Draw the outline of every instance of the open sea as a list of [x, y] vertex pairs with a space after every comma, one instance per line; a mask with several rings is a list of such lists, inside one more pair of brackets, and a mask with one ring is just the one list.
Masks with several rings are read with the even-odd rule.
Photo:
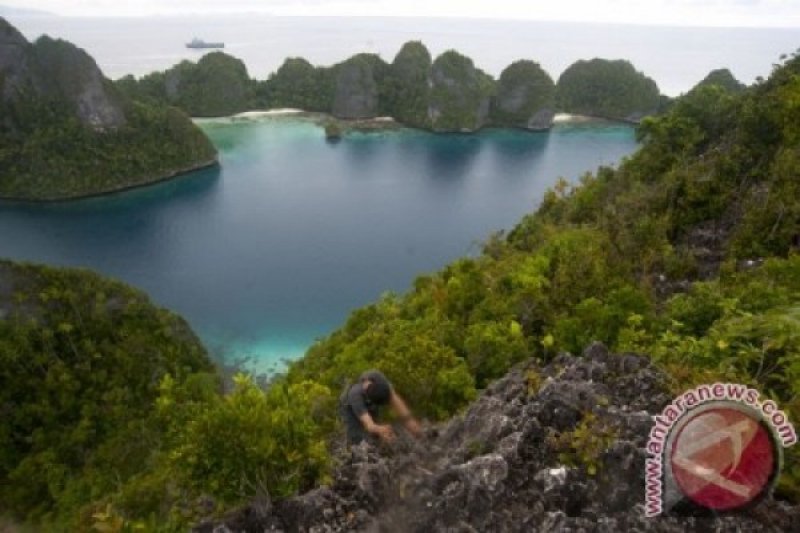
[[9, 19], [29, 40], [45, 34], [64, 38], [86, 49], [110, 78], [117, 78], [127, 74], [142, 75], [155, 70], [163, 70], [184, 59], [197, 60], [204, 52], [185, 48], [184, 44], [196, 36], [207, 41], [224, 41], [226, 52], [242, 59], [246, 64], [252, 77], [265, 80], [287, 57], [301, 56], [316, 64], [329, 66], [359, 52], [374, 52], [391, 61], [403, 43], [409, 40], [422, 40], [434, 56], [448, 49], [455, 49], [471, 57], [477, 66], [495, 77], [510, 63], [519, 59], [535, 59], [555, 79], [575, 60], [592, 58], [629, 59], [640, 70], [655, 79], [663, 93], [674, 96], [686, 91], [713, 69], [727, 67], [743, 82], [750, 83], [758, 76], [767, 76], [781, 54], [794, 52], [800, 45], [800, 29], [693, 28], [501, 20], [351, 17], [279, 17], [251, 14], [245, 15], [119, 18], [17, 17]]
[[[336, 144], [326, 142], [323, 131], [311, 122], [291, 117], [246, 121], [210, 120], [199, 122], [220, 151], [221, 166], [155, 186], [101, 198], [49, 205], [0, 203], [0, 257], [90, 268], [145, 289], [156, 302], [185, 316], [213, 353], [228, 360], [249, 357], [260, 372], [281, 368], [281, 360], [299, 357], [314, 340], [342, 325], [349, 312], [378, 298], [385, 291], [405, 291], [417, 275], [437, 270], [457, 257], [479, 252], [479, 243], [497, 230], [508, 229], [539, 204], [544, 191], [562, 175], [571, 181], [602, 164], [614, 165], [637, 148], [632, 127], [605, 123], [558, 126], [547, 134], [493, 129], [474, 135], [437, 135], [416, 131], [353, 135]], [[553, 23], [461, 20], [280, 18], [255, 16], [121, 19], [34, 17], [10, 20], [31, 39], [44, 32], [73, 41], [93, 55], [108, 76], [139, 75], [200, 55], [183, 47], [193, 36], [226, 42], [226, 51], [245, 60], [252, 76], [263, 79], [288, 56], [303, 56], [318, 64], [329, 64], [361, 51], [373, 51], [390, 60], [405, 40], [422, 39], [434, 54], [453, 47], [471, 56], [478, 66], [495, 75], [516, 58], [534, 58], [555, 77], [575, 59], [596, 57], [628, 58], [657, 81], [663, 92], [674, 95], [686, 90], [713, 68], [728, 66], [744, 82], [769, 73], [771, 63], [800, 43], [799, 33], [793, 30], [681, 29]]]

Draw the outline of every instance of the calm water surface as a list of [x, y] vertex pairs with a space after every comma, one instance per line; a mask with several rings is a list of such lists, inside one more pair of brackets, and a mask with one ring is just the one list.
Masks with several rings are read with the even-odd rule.
[[544, 191], [561, 175], [571, 179], [601, 164], [613, 164], [636, 148], [632, 129], [620, 125], [562, 126], [548, 133], [489, 131], [470, 136], [430, 134], [414, 131], [352, 136], [336, 144], [327, 143], [320, 127], [293, 118], [245, 122], [213, 121], [201, 123], [220, 150], [223, 166], [160, 185], [103, 198], [43, 206], [0, 203], [0, 256], [64, 265], [84, 266], [121, 279], [147, 291], [155, 301], [184, 315], [211, 349], [226, 357], [252, 356], [264, 370], [283, 358], [297, 358], [313, 340], [342, 324], [349, 312], [389, 290], [405, 291], [417, 275], [440, 268], [454, 258], [479, 251], [476, 243], [498, 229], [507, 229], [538, 204]]

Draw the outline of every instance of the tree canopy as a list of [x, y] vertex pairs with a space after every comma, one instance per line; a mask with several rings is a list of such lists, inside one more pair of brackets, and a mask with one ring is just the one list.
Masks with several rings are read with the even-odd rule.
[[555, 106], [555, 84], [548, 74], [535, 62], [528, 60], [519, 60], [506, 67], [501, 74], [497, 85], [497, 89], [492, 108], [492, 122], [498, 125], [525, 127], [535, 114], [543, 110], [553, 110]]
[[637, 71], [628, 60], [608, 60], [596, 58], [588, 61], [580, 60], [568, 67], [560, 76], [557, 85], [557, 102], [559, 109], [565, 112], [613, 119], [636, 120], [653, 113], [659, 108], [660, 94], [656, 84], [652, 79]]

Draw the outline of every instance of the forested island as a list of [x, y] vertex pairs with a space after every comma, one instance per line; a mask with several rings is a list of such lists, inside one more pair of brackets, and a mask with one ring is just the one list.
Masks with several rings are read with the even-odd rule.
[[[128, 76], [114, 82], [109, 81], [86, 52], [65, 41], [43, 36], [31, 44], [5, 20], [0, 18], [0, 142], [0, 198], [24, 200], [61, 200], [107, 193], [145, 185], [216, 163], [216, 151], [208, 139], [188, 118], [227, 116], [253, 109], [295, 108], [327, 115], [326, 135], [336, 139], [351, 129], [380, 129], [401, 125], [439, 132], [473, 132], [486, 127], [507, 127], [538, 131], [551, 128], [556, 111], [638, 123], [642, 118], [666, 110], [671, 102], [659, 92], [656, 83], [626, 61], [597, 59], [575, 62], [555, 81], [533, 60], [519, 60], [506, 67], [497, 81], [474, 65], [471, 59], [451, 49], [434, 58], [421, 42], [405, 43], [390, 64], [374, 54], [359, 54], [330, 67], [314, 66], [302, 58], [289, 58], [263, 82], [251, 78], [243, 62], [222, 52], [210, 52], [195, 63], [186, 60], [163, 72], [156, 72], [138, 79]], [[701, 82], [738, 92], [744, 88], [729, 72], [720, 69]], [[372, 121], [378, 117], [393, 117], [396, 122]]]
[[[590, 529], [600, 522], [615, 530], [788, 530], [800, 515], [800, 447], [788, 448], [778, 489], [751, 512], [742, 515], [642, 518], [645, 441], [654, 415], [677, 394], [698, 383], [735, 382], [752, 385], [780, 404], [792, 421], [800, 420], [800, 149], [800, 56], [791, 56], [776, 67], [769, 78], [735, 92], [713, 81], [728, 78], [720, 74], [673, 102], [663, 115], [643, 118], [638, 130], [641, 148], [617, 168], [600, 168], [573, 187], [563, 182], [547, 193], [540, 208], [522, 219], [511, 232], [488, 239], [478, 257], [459, 259], [436, 273], [420, 276], [407, 294], [389, 295], [353, 313], [342, 327], [317, 343], [265, 388], [246, 375], [237, 375], [229, 389], [184, 321], [154, 306], [143, 293], [88, 272], [0, 262], [0, 515], [50, 531], [186, 530], [192, 524], [207, 532], [222, 522], [237, 530], [380, 530], [406, 523], [416, 530], [497, 526]], [[407, 45], [389, 69], [373, 56], [359, 56], [333, 73], [292, 59], [269, 82], [241, 92], [242, 98], [284, 94], [279, 105], [330, 106], [354, 115], [406, 101], [406, 120], [431, 120], [431, 102], [440, 128], [474, 127], [500, 109], [485, 104], [491, 80], [461, 55], [449, 52], [432, 61], [419, 44]], [[340, 389], [367, 368], [380, 368], [430, 424], [422, 448], [399, 448], [387, 457], [367, 448], [342, 453], [335, 404]], [[503, 121], [520, 124], [566, 95], [542, 79], [536, 64], [520, 63], [503, 75]], [[90, 124], [118, 128], [123, 117], [110, 106], [106, 114], [86, 116]], [[395, 98], [384, 100], [376, 76], [394, 72]], [[331, 92], [293, 90], [295, 78]], [[608, 111], [622, 117], [633, 111], [599, 99]], [[228, 62], [230, 76], [244, 76], [239, 64]], [[430, 71], [432, 86], [419, 84]]]
[[195, 117], [223, 116], [255, 109], [293, 108], [327, 114], [344, 121], [390, 116], [405, 126], [439, 132], [473, 132], [485, 127], [510, 127], [536, 131], [550, 129], [556, 111], [635, 123], [664, 109], [670, 99], [661, 95], [655, 82], [639, 71], [628, 61], [598, 59], [577, 62], [568, 68], [556, 82], [533, 60], [518, 60], [504, 69], [497, 80], [474, 65], [471, 59], [452, 49], [434, 58], [422, 42], [412, 41], [403, 45], [390, 64], [375, 54], [362, 53], [329, 67], [314, 66], [303, 58], [289, 58], [264, 81], [252, 79], [241, 61], [222, 52], [210, 52], [196, 63], [184, 61], [164, 72], [157, 72], [138, 78], [127, 76], [115, 82], [120, 90], [132, 98], [178, 106]]
[[0, 198], [28, 200], [58, 200], [101, 194], [148, 184], [216, 163], [216, 149], [184, 112], [174, 107], [132, 100], [105, 78], [93, 59], [84, 51], [65, 41], [43, 36], [31, 44], [4, 19], [0, 18]]

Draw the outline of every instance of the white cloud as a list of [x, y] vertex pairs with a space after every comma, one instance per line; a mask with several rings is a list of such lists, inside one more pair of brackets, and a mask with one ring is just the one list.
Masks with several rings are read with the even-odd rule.
[[530, 0], [526, 1], [510, 0], [140, 0], [135, 2], [115, 0], [0, 0], [4, 4], [70, 15], [129, 15], [240, 12], [254, 11], [282, 15], [446, 16], [629, 23], [667, 25], [732, 26], [777, 26], [800, 27], [800, 0]]

